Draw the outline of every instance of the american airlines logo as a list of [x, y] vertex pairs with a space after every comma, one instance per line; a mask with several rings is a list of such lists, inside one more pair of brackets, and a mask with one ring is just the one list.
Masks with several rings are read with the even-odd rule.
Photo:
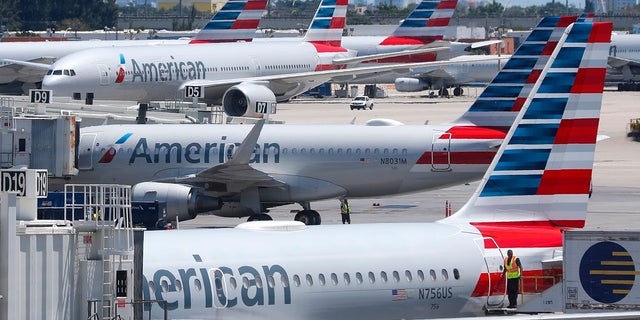
[[[146, 138], [140, 138], [136, 143], [134, 150], [129, 159], [129, 164], [133, 164], [141, 161], [149, 164], [170, 163], [190, 163], [194, 164], [205, 163], [223, 163], [232, 157], [236, 148], [240, 146], [241, 142], [226, 142], [227, 136], [222, 136], [219, 142], [204, 143], [192, 142], [185, 144], [177, 142], [158, 142], [150, 144]], [[261, 145], [256, 144], [250, 163], [280, 163], [280, 144], [266, 142]], [[111, 163], [117, 155], [117, 151], [118, 145], [124, 144], [133, 134], [127, 133], [120, 138], [103, 153], [98, 163]]]
[[[135, 59], [131, 59], [132, 69], [133, 69], [132, 82], [155, 82], [164, 81], [185, 80], [206, 79], [206, 67], [203, 61], [174, 61], [172, 60], [164, 62], [145, 62], [139, 63]], [[122, 67], [119, 72], [125, 72]]]
[[[229, 308], [237, 306], [252, 306], [273, 305], [277, 303], [288, 305], [292, 303], [292, 296], [289, 281], [289, 276], [286, 270], [280, 265], [274, 264], [257, 267], [249, 266], [240, 266], [236, 270], [223, 266], [216, 269], [206, 268], [190, 268], [173, 271], [166, 269], [158, 269], [153, 274], [145, 275], [143, 293], [145, 299], [154, 298], [158, 301], [167, 301], [167, 310], [174, 310], [178, 308], [191, 309], [195, 307], [201, 307], [204, 300], [204, 308], [210, 308], [222, 306]], [[223, 289], [224, 278], [246, 279], [244, 284], [235, 289]], [[195, 279], [204, 284], [201, 289], [191, 286]], [[282, 279], [272, 285], [267, 285], [268, 279]], [[150, 303], [144, 305], [145, 311], [149, 311], [151, 307]], [[181, 291], [177, 289], [177, 283], [182, 283], [183, 287]], [[276, 283], [285, 283], [288, 285], [276, 285]], [[161, 285], [166, 282], [166, 289]], [[155, 287], [150, 289], [151, 284]]]

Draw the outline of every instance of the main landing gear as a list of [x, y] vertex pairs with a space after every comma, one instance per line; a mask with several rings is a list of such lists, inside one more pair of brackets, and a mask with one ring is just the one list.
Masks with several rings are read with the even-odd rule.
[[314, 210], [306, 209], [298, 212], [295, 217], [294, 220], [302, 222], [306, 225], [320, 225], [321, 223], [321, 218], [320, 214], [316, 211]]

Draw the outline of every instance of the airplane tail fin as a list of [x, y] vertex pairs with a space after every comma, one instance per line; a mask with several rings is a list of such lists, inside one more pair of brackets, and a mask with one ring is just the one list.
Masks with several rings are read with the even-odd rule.
[[303, 40], [318, 45], [325, 45], [335, 47], [340, 47], [341, 45], [343, 30], [346, 24], [346, 14], [347, 12], [348, 0], [322, 0], [308, 29]]
[[577, 16], [551, 16], [542, 19], [481, 94], [466, 112], [460, 117], [452, 122], [456, 127], [465, 126], [477, 126], [488, 127], [505, 132], [509, 130], [536, 81], [567, 26], [576, 21]]
[[560, 41], [549, 57], [548, 62], [536, 77], [515, 121], [473, 196], [458, 212], [440, 221], [447, 222], [465, 221], [474, 224], [483, 224], [516, 226], [539, 225], [567, 228], [584, 227], [588, 200], [607, 59], [612, 26], [610, 22], [576, 23], [568, 27]]
[[380, 45], [415, 45], [428, 44], [444, 38], [445, 32], [448, 25], [457, 5], [457, 0], [422, 0], [407, 18], [403, 20], [396, 30], [388, 37], [381, 42]]
[[228, 0], [224, 5], [195, 36], [189, 43], [193, 44], [206, 43], [233, 42], [244, 41], [249, 42], [253, 40], [261, 18], [266, 8], [267, 0]]

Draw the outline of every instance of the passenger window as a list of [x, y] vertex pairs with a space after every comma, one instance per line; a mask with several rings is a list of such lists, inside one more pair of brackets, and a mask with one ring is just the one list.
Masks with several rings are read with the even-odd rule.
[[269, 288], [274, 288], [275, 286], [275, 280], [273, 276], [271, 275], [270, 274], [267, 278], [267, 281]]
[[411, 282], [412, 280], [412, 275], [410, 271], [408, 270], [405, 271], [405, 276], [408, 282]]
[[425, 278], [424, 277], [424, 272], [422, 270], [418, 270], [417, 272], [419, 280], [422, 282], [423, 282]]
[[200, 280], [199, 279], [195, 279], [194, 282], [194, 284], [197, 290], [200, 291], [202, 290], [202, 285]]
[[436, 279], [436, 274], [435, 270], [431, 269], [430, 272], [430, 276], [433, 281], [437, 280]]
[[182, 290], [182, 284], [180, 280], [176, 280], [175, 283], [176, 288], [177, 292], [181, 292]]
[[362, 284], [363, 280], [362, 274], [359, 272], [357, 272], [356, 275], [356, 281], [358, 284]]
[[345, 284], [349, 285], [350, 283], [350, 275], [348, 273], [344, 273], [343, 276], [345, 283]]
[[326, 282], [324, 274], [320, 274], [318, 275], [319, 283], [320, 285], [324, 286]]
[[338, 284], [338, 279], [337, 274], [333, 273], [332, 272], [331, 277], [332, 283], [334, 286]]
[[374, 284], [375, 282], [375, 276], [373, 272], [369, 272], [368, 275], [369, 280], [371, 284]]
[[400, 281], [399, 274], [397, 271], [393, 271], [393, 277], [395, 281], [395, 282], [399, 282]]
[[309, 274], [308, 274], [305, 276], [308, 286], [312, 286], [313, 284], [313, 280], [311, 275]]
[[250, 285], [249, 280], [247, 277], [243, 277], [242, 281], [243, 283], [243, 287], [246, 289], [248, 289]]
[[161, 283], [162, 292], [164, 293], [168, 292], [168, 282], [166, 280], [162, 280]]
[[388, 280], [387, 273], [385, 271], [381, 271], [380, 276], [383, 282], [386, 283]]
[[237, 289], [237, 281], [235, 277], [230, 277], [229, 279], [230, 285], [232, 289]]
[[453, 271], [454, 278], [455, 280], [459, 280], [460, 278], [459, 270], [456, 268], [454, 268]]
[[299, 287], [301, 283], [300, 278], [298, 275], [294, 275], [293, 280], [296, 287]]
[[289, 287], [289, 282], [288, 277], [282, 276], [281, 277], [281, 282], [283, 287], [285, 288]]
[[448, 280], [448, 273], [446, 269], [442, 269], [442, 275], [444, 280]]
[[150, 292], [153, 295], [155, 292], [155, 283], [153, 281], [149, 281], [148, 284]]

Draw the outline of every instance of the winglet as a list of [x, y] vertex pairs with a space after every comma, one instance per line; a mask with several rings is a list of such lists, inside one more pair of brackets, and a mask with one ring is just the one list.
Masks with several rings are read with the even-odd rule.
[[234, 165], [249, 164], [250, 161], [253, 154], [262, 129], [265, 123], [266, 119], [261, 119], [256, 122], [251, 130], [247, 135], [240, 145], [236, 150], [231, 158], [225, 163], [229, 165]]
[[248, 42], [252, 41], [254, 37], [267, 4], [267, 0], [228, 0], [224, 5], [195, 36], [189, 43], [193, 44], [206, 43], [233, 42], [243, 41]]
[[463, 208], [442, 222], [466, 221], [476, 225], [499, 225], [520, 226], [543, 225], [564, 228], [579, 228], [584, 226], [589, 194], [608, 52], [612, 26], [610, 22], [576, 23], [568, 27], [536, 81], [519, 114], [474, 194]]

